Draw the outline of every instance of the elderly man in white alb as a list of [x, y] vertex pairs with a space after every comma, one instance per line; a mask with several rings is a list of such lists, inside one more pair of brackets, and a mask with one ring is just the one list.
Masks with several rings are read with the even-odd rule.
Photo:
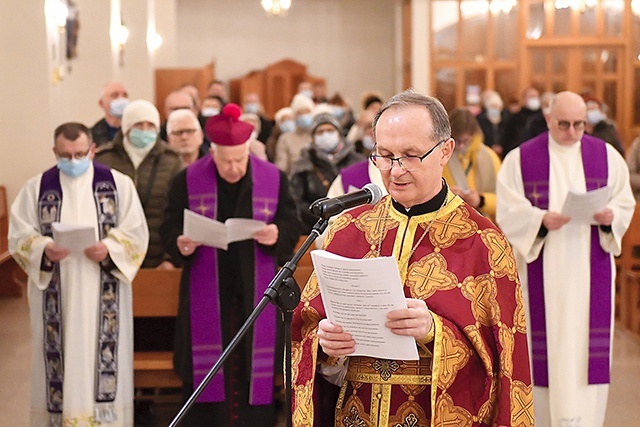
[[[9, 247], [12, 254], [27, 274], [32, 338], [31, 426], [133, 426], [133, 373], [132, 300], [131, 283], [144, 259], [148, 243], [148, 230], [141, 204], [134, 185], [130, 178], [116, 171], [92, 162], [95, 150], [89, 129], [78, 123], [65, 123], [54, 131], [54, 150], [58, 165], [30, 179], [21, 190], [11, 208], [9, 232]], [[89, 229], [95, 243], [73, 248], [63, 242], [51, 231], [57, 221], [66, 226], [84, 227]]]
[[[613, 302], [615, 270], [613, 256], [620, 253], [622, 237], [629, 225], [635, 205], [624, 160], [612, 146], [599, 139], [584, 135], [586, 108], [583, 98], [572, 92], [561, 92], [553, 99], [547, 123], [550, 130], [522, 144], [507, 155], [498, 176], [497, 191], [497, 222], [514, 248], [526, 304], [529, 336], [532, 359], [536, 425], [557, 427], [564, 426], [595, 427], [603, 425], [610, 379], [610, 360], [613, 323]], [[570, 192], [582, 194], [604, 187], [608, 194], [605, 207], [595, 206], [593, 216], [583, 220], [562, 213], [565, 200]]]

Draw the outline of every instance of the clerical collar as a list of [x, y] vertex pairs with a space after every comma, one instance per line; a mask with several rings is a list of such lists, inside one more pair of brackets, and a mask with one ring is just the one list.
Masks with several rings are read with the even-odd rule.
[[399, 203], [392, 199], [392, 203], [395, 210], [409, 217], [415, 216], [437, 211], [443, 204], [447, 195], [448, 187], [446, 183], [443, 178], [443, 186], [440, 192], [430, 200], [407, 209]]

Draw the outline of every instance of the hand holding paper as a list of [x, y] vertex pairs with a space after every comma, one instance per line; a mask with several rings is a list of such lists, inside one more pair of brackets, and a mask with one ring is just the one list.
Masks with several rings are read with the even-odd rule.
[[95, 231], [95, 228], [91, 226], [82, 226], [70, 225], [57, 222], [52, 223], [53, 238], [56, 244], [61, 247], [69, 250], [70, 255], [77, 256], [83, 256], [86, 249], [97, 243]]
[[[355, 342], [355, 351], [347, 354], [401, 360], [418, 360], [418, 353], [414, 336], [395, 334], [385, 325], [388, 321], [387, 315], [390, 311], [408, 309], [395, 258], [388, 257], [365, 259], [349, 259], [321, 250], [313, 250], [311, 254], [328, 320], [335, 325], [339, 325], [343, 331], [349, 333]], [[348, 340], [346, 336], [340, 337], [325, 335], [328, 341]], [[338, 346], [346, 350], [350, 347], [344, 342]], [[341, 333], [331, 327], [326, 333]], [[405, 318], [406, 313], [400, 312], [399, 317]]]
[[256, 232], [264, 228], [265, 222], [244, 218], [230, 218], [224, 223], [198, 214], [185, 208], [184, 213], [183, 235], [192, 239], [192, 241], [220, 249], [227, 250], [228, 244], [233, 242], [251, 239]]
[[567, 194], [562, 211], [562, 215], [566, 216], [571, 218], [571, 222], [577, 222], [595, 225], [598, 224], [594, 218], [595, 214], [604, 210], [610, 198], [611, 189], [608, 185], [601, 188], [583, 193], [578, 193], [571, 191]]

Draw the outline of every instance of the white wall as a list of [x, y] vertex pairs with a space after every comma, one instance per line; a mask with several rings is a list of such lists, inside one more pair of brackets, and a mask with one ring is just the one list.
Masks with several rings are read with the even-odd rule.
[[292, 7], [287, 17], [276, 17], [266, 16], [258, 0], [177, 0], [178, 9], [177, 38], [177, 58], [180, 65], [199, 67], [211, 60], [215, 60], [215, 73], [217, 78], [227, 81], [241, 76], [254, 69], [261, 69], [284, 58], [290, 58], [306, 64], [310, 74], [326, 78], [329, 96], [336, 91], [348, 97], [359, 110], [361, 96], [366, 91], [374, 89], [380, 91], [385, 96], [391, 96], [396, 90], [395, 24], [396, 0], [292, 0]]
[[[90, 126], [102, 116], [97, 103], [103, 84], [118, 79], [128, 87], [132, 99], [154, 99], [153, 67], [200, 67], [215, 59], [217, 77], [226, 80], [242, 76], [252, 69], [261, 69], [284, 58], [291, 58], [307, 64], [309, 73], [327, 78], [329, 93], [340, 91], [358, 106], [363, 92], [376, 88], [388, 97], [396, 91], [399, 79], [397, 75], [397, 0], [294, 0], [289, 16], [283, 18], [267, 17], [261, 9], [259, 0], [112, 0], [108, 1], [76, 0], [80, 15], [78, 56], [65, 71], [65, 77], [58, 83], [52, 82], [52, 56], [58, 47], [54, 32], [47, 32], [44, 10], [45, 0], [1, 0], [0, 5], [0, 177], [0, 184], [7, 185], [9, 204], [27, 179], [53, 165], [55, 160], [51, 151], [53, 129], [64, 121], [80, 121]], [[121, 67], [113, 54], [109, 35], [111, 6], [122, 4], [122, 17], [130, 32]], [[146, 46], [147, 20], [155, 8], [155, 25], [165, 41], [158, 52], [150, 55]]]

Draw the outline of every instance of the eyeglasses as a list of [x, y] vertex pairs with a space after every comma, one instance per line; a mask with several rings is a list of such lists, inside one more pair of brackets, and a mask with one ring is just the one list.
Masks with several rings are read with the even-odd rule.
[[558, 124], [558, 128], [563, 131], [567, 131], [572, 126], [576, 131], [580, 131], [584, 129], [585, 127], [586, 121], [582, 120], [580, 120], [572, 122], [564, 120], [556, 120]]
[[383, 171], [391, 170], [395, 161], [404, 171], [411, 172], [417, 170], [420, 166], [423, 160], [428, 156], [441, 144], [449, 140], [451, 138], [447, 138], [440, 141], [434, 145], [431, 149], [421, 156], [404, 156], [395, 158], [388, 156], [382, 156], [375, 154], [370, 154], [370, 159], [377, 168]]
[[189, 136], [193, 135], [197, 130], [198, 129], [192, 128], [191, 129], [173, 130], [170, 134], [174, 136], [178, 136], [179, 137], [183, 135], [183, 134]]
[[91, 150], [91, 148], [90, 147], [87, 151], [78, 153], [71, 153], [73, 154], [67, 153], [56, 153], [58, 158], [64, 159], [70, 161], [73, 159], [80, 160], [88, 156], [88, 155]]

